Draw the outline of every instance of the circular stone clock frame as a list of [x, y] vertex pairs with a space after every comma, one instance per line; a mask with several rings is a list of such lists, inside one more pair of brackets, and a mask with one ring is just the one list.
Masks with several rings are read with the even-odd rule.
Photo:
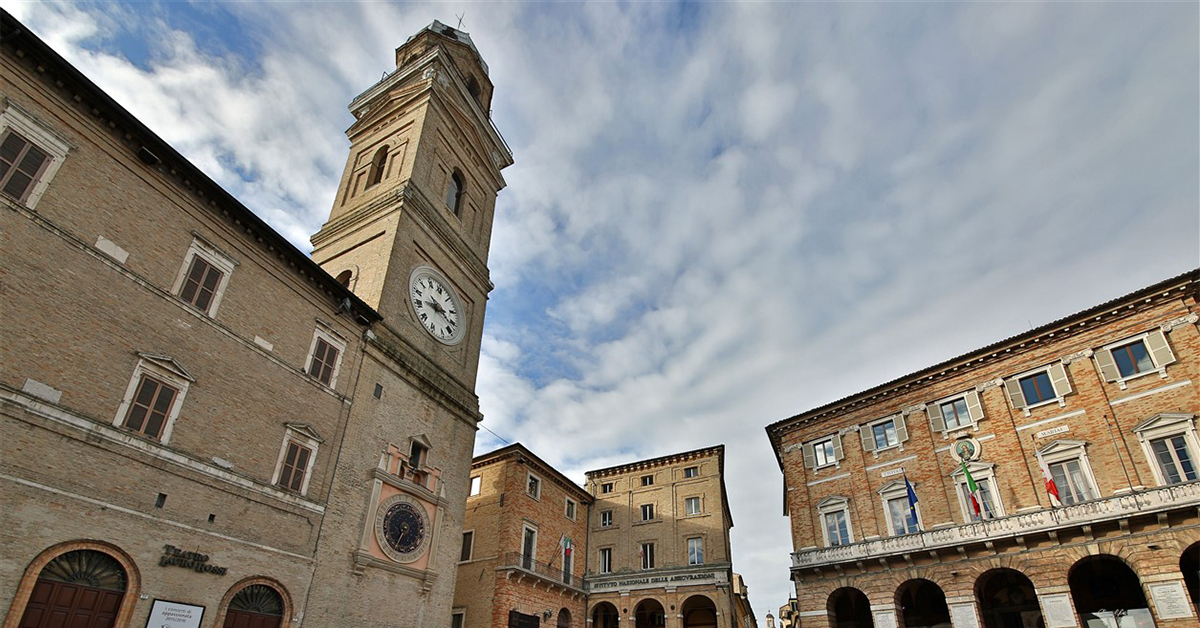
[[[381, 502], [377, 510], [374, 527], [376, 539], [384, 554], [398, 563], [411, 563], [423, 556], [428, 548], [432, 531], [428, 514], [422, 503], [407, 495], [399, 494], [390, 497]], [[409, 531], [417, 537], [413, 539], [389, 539], [389, 529], [396, 517], [415, 518], [418, 524], [417, 529]]]
[[[409, 307], [419, 325], [433, 338], [439, 342], [451, 346], [459, 344], [465, 336], [466, 326], [466, 314], [462, 301], [448, 280], [440, 272], [429, 266], [422, 265], [414, 268], [410, 275], [408, 293], [406, 297]], [[422, 312], [418, 310], [414, 302], [415, 291], [422, 280], [426, 278], [443, 289], [457, 316], [453, 326], [453, 330], [447, 337], [443, 337], [430, 330], [421, 319]]]

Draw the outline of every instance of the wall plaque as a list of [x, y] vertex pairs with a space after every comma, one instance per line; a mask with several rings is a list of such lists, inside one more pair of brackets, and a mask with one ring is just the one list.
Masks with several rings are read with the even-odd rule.
[[1039, 596], [1042, 605], [1046, 628], [1076, 628], [1077, 624], [1075, 619], [1073, 606], [1068, 593]]
[[896, 620], [894, 611], [890, 610], [879, 610], [873, 612], [874, 628], [897, 628]]
[[1035, 438], [1044, 438], [1050, 436], [1069, 432], [1071, 431], [1069, 425], [1062, 425], [1057, 427], [1047, 429], [1035, 433]]
[[963, 604], [950, 605], [952, 624], [954, 628], [979, 628], [978, 619], [973, 602]]
[[1148, 584], [1148, 587], [1159, 619], [1172, 619], [1191, 618], [1193, 615], [1190, 602], [1182, 582], [1177, 581]]
[[206, 607], [159, 599], [154, 599], [147, 621], [146, 628], [199, 628]]

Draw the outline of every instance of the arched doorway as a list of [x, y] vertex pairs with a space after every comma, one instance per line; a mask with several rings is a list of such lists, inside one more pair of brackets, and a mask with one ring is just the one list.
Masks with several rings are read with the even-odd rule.
[[1067, 577], [1071, 594], [1077, 613], [1085, 626], [1097, 625], [1144, 628], [1155, 626], [1139, 579], [1132, 569], [1119, 558], [1108, 554], [1084, 557], [1073, 565]]
[[870, 610], [870, 604], [866, 595], [861, 591], [852, 587], [844, 587], [836, 590], [830, 595], [827, 606], [829, 617], [830, 628], [873, 628], [873, 621]]
[[562, 608], [558, 611], [556, 626], [558, 628], [569, 628], [571, 624], [571, 614], [568, 608]]
[[985, 628], [1021, 628], [1043, 625], [1043, 621], [1040, 608], [1032, 582], [1022, 573], [1013, 569], [1000, 568], [989, 571], [980, 576], [976, 583], [976, 593]]
[[619, 622], [619, 615], [617, 609], [613, 604], [606, 602], [601, 602], [594, 607], [592, 614], [592, 628], [618, 628]]
[[684, 628], [716, 628], [717, 624], [716, 607], [712, 600], [702, 595], [695, 595], [686, 599], [681, 608]]
[[663, 628], [665, 625], [665, 613], [662, 605], [657, 600], [651, 599], [644, 599], [635, 608], [635, 628]]
[[926, 579], [914, 579], [905, 582], [897, 589], [896, 602], [899, 607], [903, 628], [951, 628], [950, 616], [944, 593], [938, 585]]
[[229, 603], [222, 628], [280, 628], [284, 612], [284, 604], [281, 594], [272, 587], [265, 584], [251, 584], [238, 590]]
[[1196, 608], [1197, 613], [1200, 614], [1200, 542], [1190, 545], [1183, 553], [1180, 560], [1180, 568], [1184, 578], [1185, 584], [1193, 604]]
[[61, 626], [88, 628], [110, 628], [114, 626], [128, 586], [128, 575], [118, 560], [103, 552], [90, 549], [80, 549], [62, 554], [52, 559], [42, 568], [34, 585], [18, 628], [45, 628]]

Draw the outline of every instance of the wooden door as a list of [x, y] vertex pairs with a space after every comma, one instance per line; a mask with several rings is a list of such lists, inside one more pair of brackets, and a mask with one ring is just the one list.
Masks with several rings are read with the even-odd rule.
[[122, 592], [83, 586], [76, 584], [40, 579], [36, 582], [18, 628], [112, 628], [123, 596]]
[[227, 613], [225, 619], [223, 628], [279, 628], [281, 624], [281, 617], [231, 609]]

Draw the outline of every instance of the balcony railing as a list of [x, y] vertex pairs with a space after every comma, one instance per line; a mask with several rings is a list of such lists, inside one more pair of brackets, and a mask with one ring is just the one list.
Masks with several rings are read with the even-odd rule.
[[582, 578], [565, 571], [561, 564], [555, 565], [539, 562], [528, 555], [512, 552], [507, 552], [502, 567], [515, 568], [538, 575], [545, 579], [578, 589], [582, 589]]
[[1140, 514], [1154, 513], [1200, 505], [1200, 481], [1186, 484], [1156, 488], [1058, 508], [1026, 513], [901, 536], [884, 538], [840, 546], [794, 552], [792, 556], [792, 569], [811, 568], [857, 561], [863, 559], [953, 547], [1000, 538], [1021, 536], [1073, 526], [1078, 526]]

